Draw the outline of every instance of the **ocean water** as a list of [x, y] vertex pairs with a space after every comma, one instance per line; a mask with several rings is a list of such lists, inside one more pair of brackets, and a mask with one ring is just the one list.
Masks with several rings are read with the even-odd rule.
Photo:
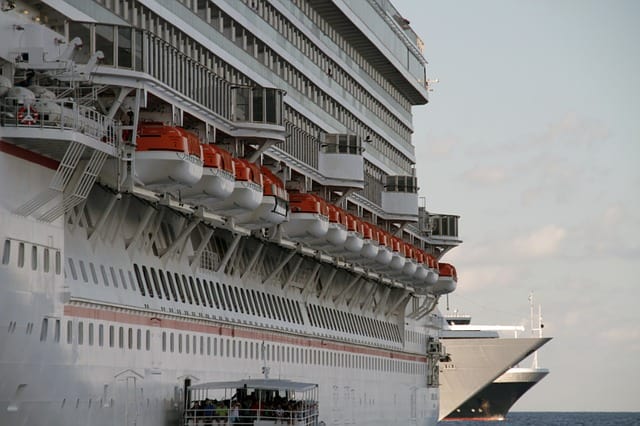
[[445, 422], [438, 423], [443, 426], [640, 426], [640, 412], [624, 413], [598, 412], [510, 412], [504, 421], [494, 421], [472, 422], [463, 421]]

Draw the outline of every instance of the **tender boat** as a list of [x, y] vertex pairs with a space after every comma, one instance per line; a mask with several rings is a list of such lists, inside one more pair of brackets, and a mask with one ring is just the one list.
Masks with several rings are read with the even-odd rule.
[[195, 185], [202, 178], [203, 172], [202, 150], [198, 137], [194, 134], [178, 127], [168, 126], [161, 123], [144, 123], [138, 126], [136, 141], [136, 150], [134, 156], [134, 163], [135, 171], [134, 178], [137, 183], [156, 190], [167, 191]]
[[409, 278], [413, 278], [417, 272], [418, 264], [415, 253], [417, 249], [410, 244], [403, 242], [401, 245], [406, 260], [403, 268], [402, 273], [405, 277]]
[[417, 266], [416, 271], [413, 277], [415, 282], [420, 285], [426, 284], [425, 280], [429, 275], [429, 268], [427, 254], [423, 250], [415, 248], [414, 253], [416, 258]]
[[202, 145], [203, 161], [204, 162], [202, 178], [196, 184], [189, 188], [185, 188], [181, 193], [183, 199], [198, 204], [207, 205], [213, 202], [224, 200], [230, 196], [234, 191], [235, 177], [235, 166], [231, 154], [223, 149], [211, 144]]
[[253, 211], [237, 217], [236, 223], [251, 229], [258, 229], [271, 227], [286, 221], [289, 217], [289, 196], [281, 179], [276, 176], [271, 170], [264, 166], [259, 170], [261, 170], [263, 181], [262, 185], [263, 189], [262, 203]]
[[389, 264], [389, 268], [393, 271], [402, 271], [405, 265], [406, 261], [405, 254], [401, 252], [403, 241], [399, 238], [391, 235], [392, 258]]
[[290, 209], [291, 211], [290, 220], [282, 225], [282, 229], [285, 235], [292, 239], [300, 241], [313, 241], [325, 236], [329, 230], [329, 210], [326, 201], [320, 197], [316, 195], [308, 193], [300, 193], [296, 192], [290, 194]]
[[232, 216], [241, 215], [253, 211], [259, 207], [263, 199], [263, 176], [258, 166], [245, 159], [237, 158], [233, 158], [235, 173], [234, 189], [231, 195], [224, 200], [218, 202], [208, 203], [208, 207], [216, 213], [227, 216]]

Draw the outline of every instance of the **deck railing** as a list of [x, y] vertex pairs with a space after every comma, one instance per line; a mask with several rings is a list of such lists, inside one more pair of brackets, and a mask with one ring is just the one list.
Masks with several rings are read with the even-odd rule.
[[194, 408], [186, 410], [183, 419], [183, 426], [218, 425], [223, 426], [253, 426], [257, 425], [264, 426], [276, 425], [303, 426], [316, 426], [318, 423], [318, 412], [312, 407], [307, 407], [307, 409], [295, 410], [286, 410], [282, 409], [266, 408], [258, 410], [254, 409], [239, 409], [237, 418], [228, 407], [212, 407], [203, 408]]
[[0, 124], [5, 127], [15, 127], [49, 129], [70, 130], [79, 132], [111, 145], [117, 145], [120, 122], [112, 119], [87, 106], [81, 105], [72, 100], [58, 100], [32, 99], [28, 100], [12, 98], [5, 98], [0, 104]]

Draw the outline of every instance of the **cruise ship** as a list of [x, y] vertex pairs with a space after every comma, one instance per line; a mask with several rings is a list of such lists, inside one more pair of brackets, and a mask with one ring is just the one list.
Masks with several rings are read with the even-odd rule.
[[[505, 419], [508, 412], [519, 398], [549, 373], [548, 369], [538, 367], [537, 350], [551, 339], [542, 337], [542, 323], [540, 314], [537, 328], [534, 328], [532, 309], [531, 328], [532, 338], [520, 338], [517, 334], [525, 330], [524, 326], [471, 325], [471, 317], [467, 315], [445, 315], [447, 324], [441, 334], [441, 340], [449, 353], [441, 364], [441, 391], [440, 420], [451, 421], [500, 421]], [[532, 354], [534, 359], [532, 368], [519, 367], [519, 363]], [[514, 337], [503, 336], [504, 332], [514, 332]], [[538, 336], [533, 334], [538, 330]]]
[[443, 323], [437, 308], [439, 297], [456, 290], [457, 270], [442, 257], [459, 243], [457, 215], [434, 213], [419, 203], [411, 107], [427, 103], [429, 86], [423, 43], [389, 0], [0, 0], [0, 425], [171, 425], [236, 422], [265, 425], [286, 421], [298, 425], [434, 425], [438, 418], [440, 394], [439, 362], [447, 356], [438, 336]]

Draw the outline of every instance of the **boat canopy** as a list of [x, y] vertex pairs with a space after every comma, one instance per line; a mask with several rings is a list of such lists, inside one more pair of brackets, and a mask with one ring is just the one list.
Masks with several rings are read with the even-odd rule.
[[228, 389], [239, 389], [243, 388], [252, 389], [277, 390], [300, 392], [307, 392], [317, 388], [318, 384], [305, 383], [279, 379], [248, 379], [244, 380], [232, 381], [212, 382], [190, 385], [189, 390], [205, 390]]

